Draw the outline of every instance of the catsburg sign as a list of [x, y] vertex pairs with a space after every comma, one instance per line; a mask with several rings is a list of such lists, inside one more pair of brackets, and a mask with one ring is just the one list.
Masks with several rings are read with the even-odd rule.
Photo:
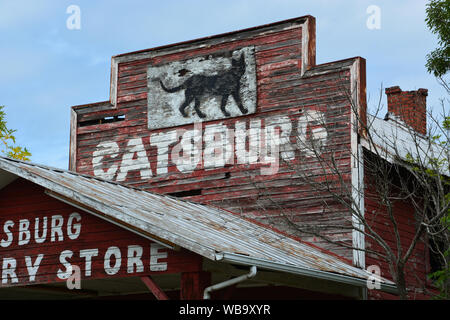
[[0, 210], [0, 268], [1, 281], [0, 286], [20, 285], [64, 281], [72, 275], [72, 266], [78, 266], [81, 271], [81, 279], [89, 279], [111, 277], [136, 276], [155, 273], [172, 273], [198, 270], [198, 257], [185, 251], [174, 251], [107, 222], [48, 197], [44, 195], [44, 201], [35, 199], [33, 193], [30, 198], [36, 201], [24, 201], [22, 208], [7, 201], [3, 189], [1, 195], [2, 208]]
[[[316, 151], [321, 152], [326, 146], [328, 134], [325, 126], [326, 116], [323, 112], [316, 110], [308, 110], [294, 116], [282, 115], [269, 116], [262, 119], [238, 120], [226, 124], [222, 122], [208, 124], [196, 123], [190, 128], [177, 128], [156, 133], [152, 133], [147, 137], [137, 137], [131, 138], [121, 145], [113, 140], [98, 143], [93, 153], [92, 166], [94, 175], [107, 180], [126, 181], [129, 172], [139, 172], [140, 180], [146, 180], [154, 176], [167, 174], [170, 168], [174, 171], [184, 173], [190, 173], [197, 170], [209, 170], [223, 168], [228, 165], [261, 165], [261, 174], [268, 175], [277, 173], [280, 160], [285, 161], [295, 160], [295, 150], [300, 150], [303, 157], [311, 157], [315, 155], [310, 144], [314, 143]], [[156, 159], [148, 155], [148, 149], [156, 149]], [[153, 169], [151, 163], [156, 163]]]

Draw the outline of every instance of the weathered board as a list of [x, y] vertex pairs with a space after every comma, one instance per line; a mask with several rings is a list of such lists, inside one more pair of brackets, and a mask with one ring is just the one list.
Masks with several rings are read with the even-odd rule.
[[[354, 183], [352, 175], [358, 169], [351, 166], [351, 155], [356, 149], [356, 131], [353, 122], [349, 94], [357, 98], [356, 104], [365, 100], [365, 67], [363, 58], [354, 58], [315, 66], [315, 18], [307, 16], [260, 27], [113, 57], [112, 70], [111, 101], [74, 107], [71, 150], [71, 170], [195, 201], [216, 205], [275, 226], [284, 231], [298, 235], [351, 260], [353, 254], [351, 250], [297, 232], [288, 219], [296, 223], [330, 225], [326, 232], [337, 241], [352, 241], [352, 232], [342, 232], [341, 226], [351, 225], [351, 216], [348, 210], [330, 200], [324, 209], [323, 200], [328, 194], [311, 190], [296, 174], [297, 169], [308, 170], [313, 178], [322, 179], [323, 175], [313, 153], [303, 144], [311, 140], [319, 144], [321, 152], [335, 153], [346, 184]], [[234, 80], [207, 90], [192, 85], [194, 77], [199, 77], [198, 84], [212, 81], [231, 71], [234, 59], [236, 64], [245, 63], [245, 72], [239, 82], [230, 76]], [[238, 85], [242, 107], [229, 92]], [[229, 115], [222, 111], [221, 102], [226, 95], [227, 99], [224, 109]], [[361, 115], [365, 112], [361, 102]]]
[[66, 281], [73, 274], [74, 266], [79, 266], [81, 279], [94, 279], [114, 277], [140, 276], [154, 274], [192, 272], [201, 270], [201, 257], [185, 250], [175, 251], [130, 232], [46, 195], [43, 188], [22, 179], [18, 179], [0, 191], [0, 287], [17, 286]]
[[[374, 178], [370, 172], [370, 170], [366, 170], [365, 182], [367, 187], [365, 191], [366, 197], [365, 205], [367, 221], [370, 221], [371, 226], [374, 231], [383, 238], [396, 255], [398, 252], [396, 238], [393, 225], [388, 213], [387, 209], [382, 207], [379, 200], [379, 194], [373, 189], [377, 184], [373, 182]], [[423, 288], [430, 289], [427, 276], [430, 272], [429, 260], [427, 257], [427, 248], [423, 236], [418, 242], [406, 264], [405, 269], [405, 278], [406, 284], [410, 291], [410, 295], [411, 299], [427, 299]], [[400, 199], [393, 203], [392, 211], [396, 221], [399, 232], [401, 246], [403, 252], [407, 251], [413, 239], [417, 229], [417, 225], [414, 214], [415, 210], [413, 204], [408, 200], [400, 200], [401, 196]], [[383, 277], [393, 280], [388, 263], [373, 253], [366, 254], [366, 264], [379, 266]], [[367, 236], [366, 243], [366, 247], [370, 250], [377, 252], [381, 254], [385, 254], [385, 250], [379, 245], [381, 244]], [[375, 290], [369, 290], [369, 298], [384, 299], [393, 299], [392, 295]]]
[[147, 72], [148, 80], [148, 125], [149, 129], [172, 127], [196, 122], [220, 119], [254, 113], [256, 109], [256, 78], [254, 52], [254, 47], [247, 47], [242, 49], [221, 53], [211, 54], [182, 61], [174, 61], [159, 65], [150, 65]]

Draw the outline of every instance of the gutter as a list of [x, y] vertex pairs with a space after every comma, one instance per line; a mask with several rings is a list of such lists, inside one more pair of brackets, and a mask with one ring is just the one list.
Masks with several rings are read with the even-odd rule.
[[[367, 288], [367, 279], [358, 278], [350, 276], [329, 272], [301, 267], [280, 263], [270, 261], [231, 253], [222, 253], [216, 253], [216, 260], [233, 264], [259, 267], [259, 268], [276, 271], [280, 271], [303, 276], [326, 280]], [[386, 283], [381, 280], [380, 286], [380, 290], [392, 294], [398, 294], [398, 289], [394, 283]]]
[[252, 278], [256, 276], [257, 272], [257, 267], [252, 265], [249, 274], [245, 274], [235, 278], [227, 280], [223, 282], [207, 287], [204, 291], [203, 299], [205, 300], [210, 299], [210, 293], [217, 290], [239, 283]]

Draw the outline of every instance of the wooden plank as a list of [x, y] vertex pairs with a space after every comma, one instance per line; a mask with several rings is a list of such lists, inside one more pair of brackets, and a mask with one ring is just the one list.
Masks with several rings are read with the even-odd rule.
[[77, 114], [72, 108], [71, 112], [70, 125], [70, 135], [69, 156], [69, 162], [68, 166], [69, 170], [71, 170], [75, 171], [76, 169], [77, 149], [78, 149], [77, 144], [78, 134], [77, 130], [78, 124]]
[[211, 273], [204, 271], [197, 272], [183, 272], [181, 275], [180, 300], [199, 300], [203, 299], [203, 293], [204, 289], [211, 285]]
[[145, 277], [141, 277], [141, 279], [142, 281], [153, 294], [156, 298], [158, 300], [169, 300], [169, 299], [162, 289], [159, 287], [151, 277], [152, 276], [143, 276]]

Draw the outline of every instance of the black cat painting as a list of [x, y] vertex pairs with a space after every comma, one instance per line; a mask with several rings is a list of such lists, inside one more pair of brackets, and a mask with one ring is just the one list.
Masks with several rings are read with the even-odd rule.
[[231, 67], [213, 75], [209, 75], [195, 74], [186, 79], [182, 84], [173, 88], [167, 88], [161, 80], [159, 80], [162, 89], [168, 93], [173, 93], [184, 90], [184, 100], [179, 107], [179, 111], [183, 117], [189, 117], [185, 110], [193, 101], [195, 111], [200, 118], [206, 118], [206, 114], [201, 109], [201, 102], [204, 98], [212, 95], [220, 97], [220, 109], [224, 116], [229, 117], [230, 113], [226, 109], [227, 102], [230, 96], [234, 99], [238, 107], [242, 114], [247, 114], [248, 110], [243, 105], [240, 94], [241, 88], [241, 79], [246, 70], [246, 66], [244, 54], [242, 52], [239, 58], [231, 57]]

